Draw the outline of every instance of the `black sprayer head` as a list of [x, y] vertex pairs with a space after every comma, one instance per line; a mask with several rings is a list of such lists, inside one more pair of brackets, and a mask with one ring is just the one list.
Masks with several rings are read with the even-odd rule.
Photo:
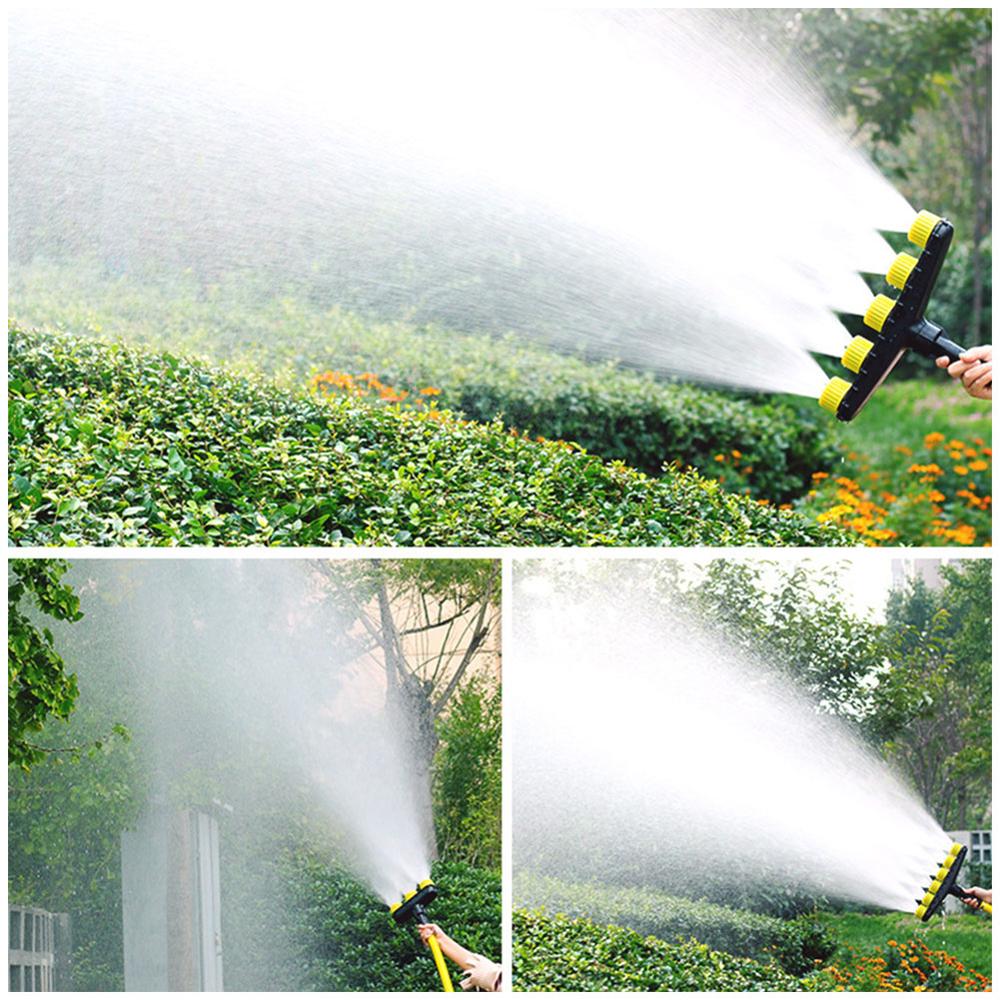
[[910, 227], [908, 238], [923, 249], [919, 259], [905, 252], [898, 254], [887, 274], [888, 283], [902, 291], [896, 301], [884, 294], [876, 295], [864, 317], [865, 325], [873, 332], [867, 336], [856, 336], [843, 354], [842, 364], [858, 376], [851, 382], [839, 377], [832, 378], [820, 397], [820, 405], [834, 413], [842, 421], [850, 421], [857, 415], [909, 348], [929, 358], [946, 356], [952, 361], [957, 361], [965, 349], [949, 339], [942, 328], [925, 317], [926, 308], [954, 234], [952, 223], [923, 210]]
[[916, 900], [917, 906], [915, 913], [925, 923], [940, 910], [949, 894], [964, 900], [975, 898], [957, 884], [958, 875], [967, 853], [967, 848], [956, 843], [951, 848], [947, 856], [930, 883], [921, 899]]
[[419, 882], [416, 889], [404, 895], [401, 901], [390, 906], [390, 914], [395, 921], [401, 925], [413, 918], [418, 924], [425, 924], [430, 922], [425, 907], [437, 897], [439, 891], [429, 879]]

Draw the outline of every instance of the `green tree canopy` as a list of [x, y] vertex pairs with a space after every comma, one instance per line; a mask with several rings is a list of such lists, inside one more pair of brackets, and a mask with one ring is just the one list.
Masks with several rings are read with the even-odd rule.
[[22, 559], [10, 561], [8, 569], [8, 764], [29, 772], [51, 749], [35, 743], [33, 739], [49, 718], [67, 720], [74, 709], [79, 692], [76, 675], [68, 672], [65, 663], [55, 648], [51, 630], [37, 627], [25, 605], [44, 615], [60, 621], [74, 622], [82, 617], [77, 596], [71, 587], [60, 580], [69, 567], [65, 561], [46, 559]]

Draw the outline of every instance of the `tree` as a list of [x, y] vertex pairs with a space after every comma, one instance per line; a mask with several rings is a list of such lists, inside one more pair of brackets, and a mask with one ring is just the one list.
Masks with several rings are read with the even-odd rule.
[[[744, 650], [809, 693], [824, 712], [836, 715], [862, 726], [872, 710], [870, 679], [882, 668], [884, 656], [879, 626], [849, 611], [840, 596], [837, 581], [826, 572], [800, 564], [790, 571], [759, 560], [712, 560], [703, 579], [682, 583], [682, 591], [701, 619], [716, 631], [721, 626], [730, 644]], [[764, 582], [765, 571], [775, 575], [775, 580]]]
[[[420, 779], [419, 786], [430, 791], [433, 762], [439, 741], [435, 722], [442, 717], [479, 654], [485, 651], [498, 617], [500, 589], [500, 564], [493, 560], [439, 559], [431, 560], [375, 560], [317, 564], [341, 605], [350, 606], [368, 639], [359, 652], [379, 653], [385, 672], [385, 707], [396, 725], [405, 728]], [[429, 793], [422, 808], [428, 843], [436, 843], [432, 802]]]
[[885, 754], [907, 774], [928, 807], [943, 825], [960, 828], [983, 821], [989, 809], [991, 789], [991, 563], [987, 560], [971, 560], [943, 569], [944, 587], [934, 591], [917, 578], [890, 596], [887, 612], [892, 667], [877, 688], [878, 715]]
[[25, 599], [40, 613], [60, 621], [76, 622], [82, 617], [77, 596], [71, 587], [60, 582], [68, 567], [65, 561], [48, 559], [10, 561], [8, 572], [8, 763], [27, 772], [54, 749], [36, 744], [32, 738], [50, 718], [67, 720], [74, 709], [79, 692], [76, 675], [68, 672], [65, 663], [55, 648], [51, 631], [47, 628], [38, 629], [22, 606]]

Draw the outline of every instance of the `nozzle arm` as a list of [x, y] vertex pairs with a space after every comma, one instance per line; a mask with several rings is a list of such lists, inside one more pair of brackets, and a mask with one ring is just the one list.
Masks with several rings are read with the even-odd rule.
[[948, 357], [950, 363], [959, 360], [965, 349], [948, 338], [945, 332], [941, 327], [923, 318], [910, 332], [911, 339], [910, 346], [919, 353], [929, 358], [936, 359], [943, 356]]

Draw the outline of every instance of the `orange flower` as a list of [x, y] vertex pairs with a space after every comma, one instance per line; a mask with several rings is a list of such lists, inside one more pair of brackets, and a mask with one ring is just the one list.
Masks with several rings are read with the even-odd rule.
[[437, 388], [433, 387], [425, 387], [420, 390], [420, 394], [424, 396], [436, 396], [441, 394], [441, 390]]
[[945, 435], [938, 432], [933, 432], [926, 435], [924, 439], [924, 443], [926, 447], [931, 448], [945, 440]]
[[977, 460], [969, 463], [969, 468], [974, 471], [984, 471], [989, 468], [989, 464], [982, 460]]
[[829, 473], [820, 471], [812, 473], [812, 479], [818, 481], [828, 478]]
[[968, 474], [969, 470], [967, 466], [962, 465], [958, 465], [954, 467], [954, 472], [958, 475], [964, 476]]

